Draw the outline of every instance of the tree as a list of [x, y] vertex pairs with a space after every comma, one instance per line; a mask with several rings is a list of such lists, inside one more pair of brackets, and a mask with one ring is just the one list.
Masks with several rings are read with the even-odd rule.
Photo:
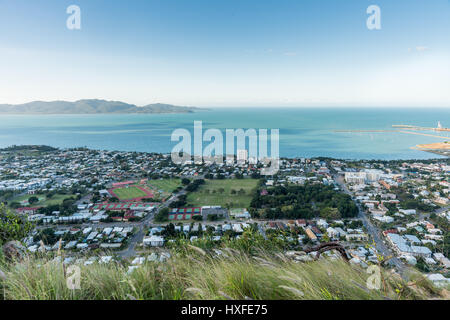
[[185, 185], [185, 186], [190, 184], [190, 180], [187, 178], [183, 178], [181, 181], [182, 184]]
[[329, 207], [326, 207], [320, 210], [320, 216], [325, 219], [330, 220], [335, 220], [341, 218], [341, 216], [339, 213], [338, 209]]
[[164, 222], [168, 221], [168, 218], [169, 210], [166, 206], [165, 208], [162, 208], [155, 216], [155, 221], [160, 222]]
[[33, 240], [36, 242], [41, 240], [47, 245], [53, 245], [58, 241], [58, 237], [55, 234], [55, 232], [53, 228], [48, 228], [41, 230], [38, 234], [34, 236]]
[[11, 208], [16, 209], [21, 207], [21, 204], [18, 202], [11, 202], [10, 205]]
[[423, 258], [421, 257], [420, 256], [417, 260], [416, 268], [425, 273], [430, 272], [430, 269]]
[[39, 199], [35, 196], [33, 196], [29, 198], [28, 201], [29, 204], [33, 204], [39, 202]]
[[27, 236], [29, 232], [33, 229], [33, 224], [24, 217], [17, 214], [13, 212], [8, 209], [2, 204], [0, 207], [0, 244], [2, 244], [12, 240], [20, 240]]
[[217, 221], [218, 219], [218, 215], [214, 214], [210, 214], [207, 216], [207, 220], [210, 221]]

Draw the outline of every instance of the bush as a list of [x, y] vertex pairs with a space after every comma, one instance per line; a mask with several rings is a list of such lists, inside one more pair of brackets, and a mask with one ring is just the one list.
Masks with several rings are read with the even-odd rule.
[[28, 233], [33, 229], [33, 224], [24, 217], [17, 214], [13, 212], [7, 208], [2, 204], [0, 207], [0, 245], [9, 241], [14, 240], [21, 240], [28, 235]]

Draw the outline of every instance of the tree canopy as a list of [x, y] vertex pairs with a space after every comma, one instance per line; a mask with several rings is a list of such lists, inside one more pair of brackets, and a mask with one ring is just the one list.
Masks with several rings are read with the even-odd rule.
[[24, 217], [11, 211], [2, 204], [0, 206], [0, 244], [3, 244], [9, 241], [14, 240], [20, 240], [27, 236], [32, 229], [34, 225]]

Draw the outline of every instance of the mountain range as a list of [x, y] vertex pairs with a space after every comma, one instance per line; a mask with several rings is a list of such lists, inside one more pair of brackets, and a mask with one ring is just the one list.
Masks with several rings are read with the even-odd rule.
[[148, 114], [151, 113], [191, 113], [196, 111], [205, 110], [200, 108], [192, 107], [185, 107], [158, 103], [139, 106], [118, 101], [110, 101], [95, 99], [86, 99], [73, 102], [63, 101], [53, 101], [49, 102], [41, 101], [36, 101], [23, 104], [14, 105], [8, 104], [0, 104], [0, 114], [99, 114], [142, 113]]

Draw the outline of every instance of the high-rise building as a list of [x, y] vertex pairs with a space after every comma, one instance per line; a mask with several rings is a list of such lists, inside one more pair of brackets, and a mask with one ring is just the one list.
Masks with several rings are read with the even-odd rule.
[[244, 149], [242, 150], [237, 150], [237, 161], [239, 161], [243, 162], [247, 161], [248, 157], [248, 151]]

